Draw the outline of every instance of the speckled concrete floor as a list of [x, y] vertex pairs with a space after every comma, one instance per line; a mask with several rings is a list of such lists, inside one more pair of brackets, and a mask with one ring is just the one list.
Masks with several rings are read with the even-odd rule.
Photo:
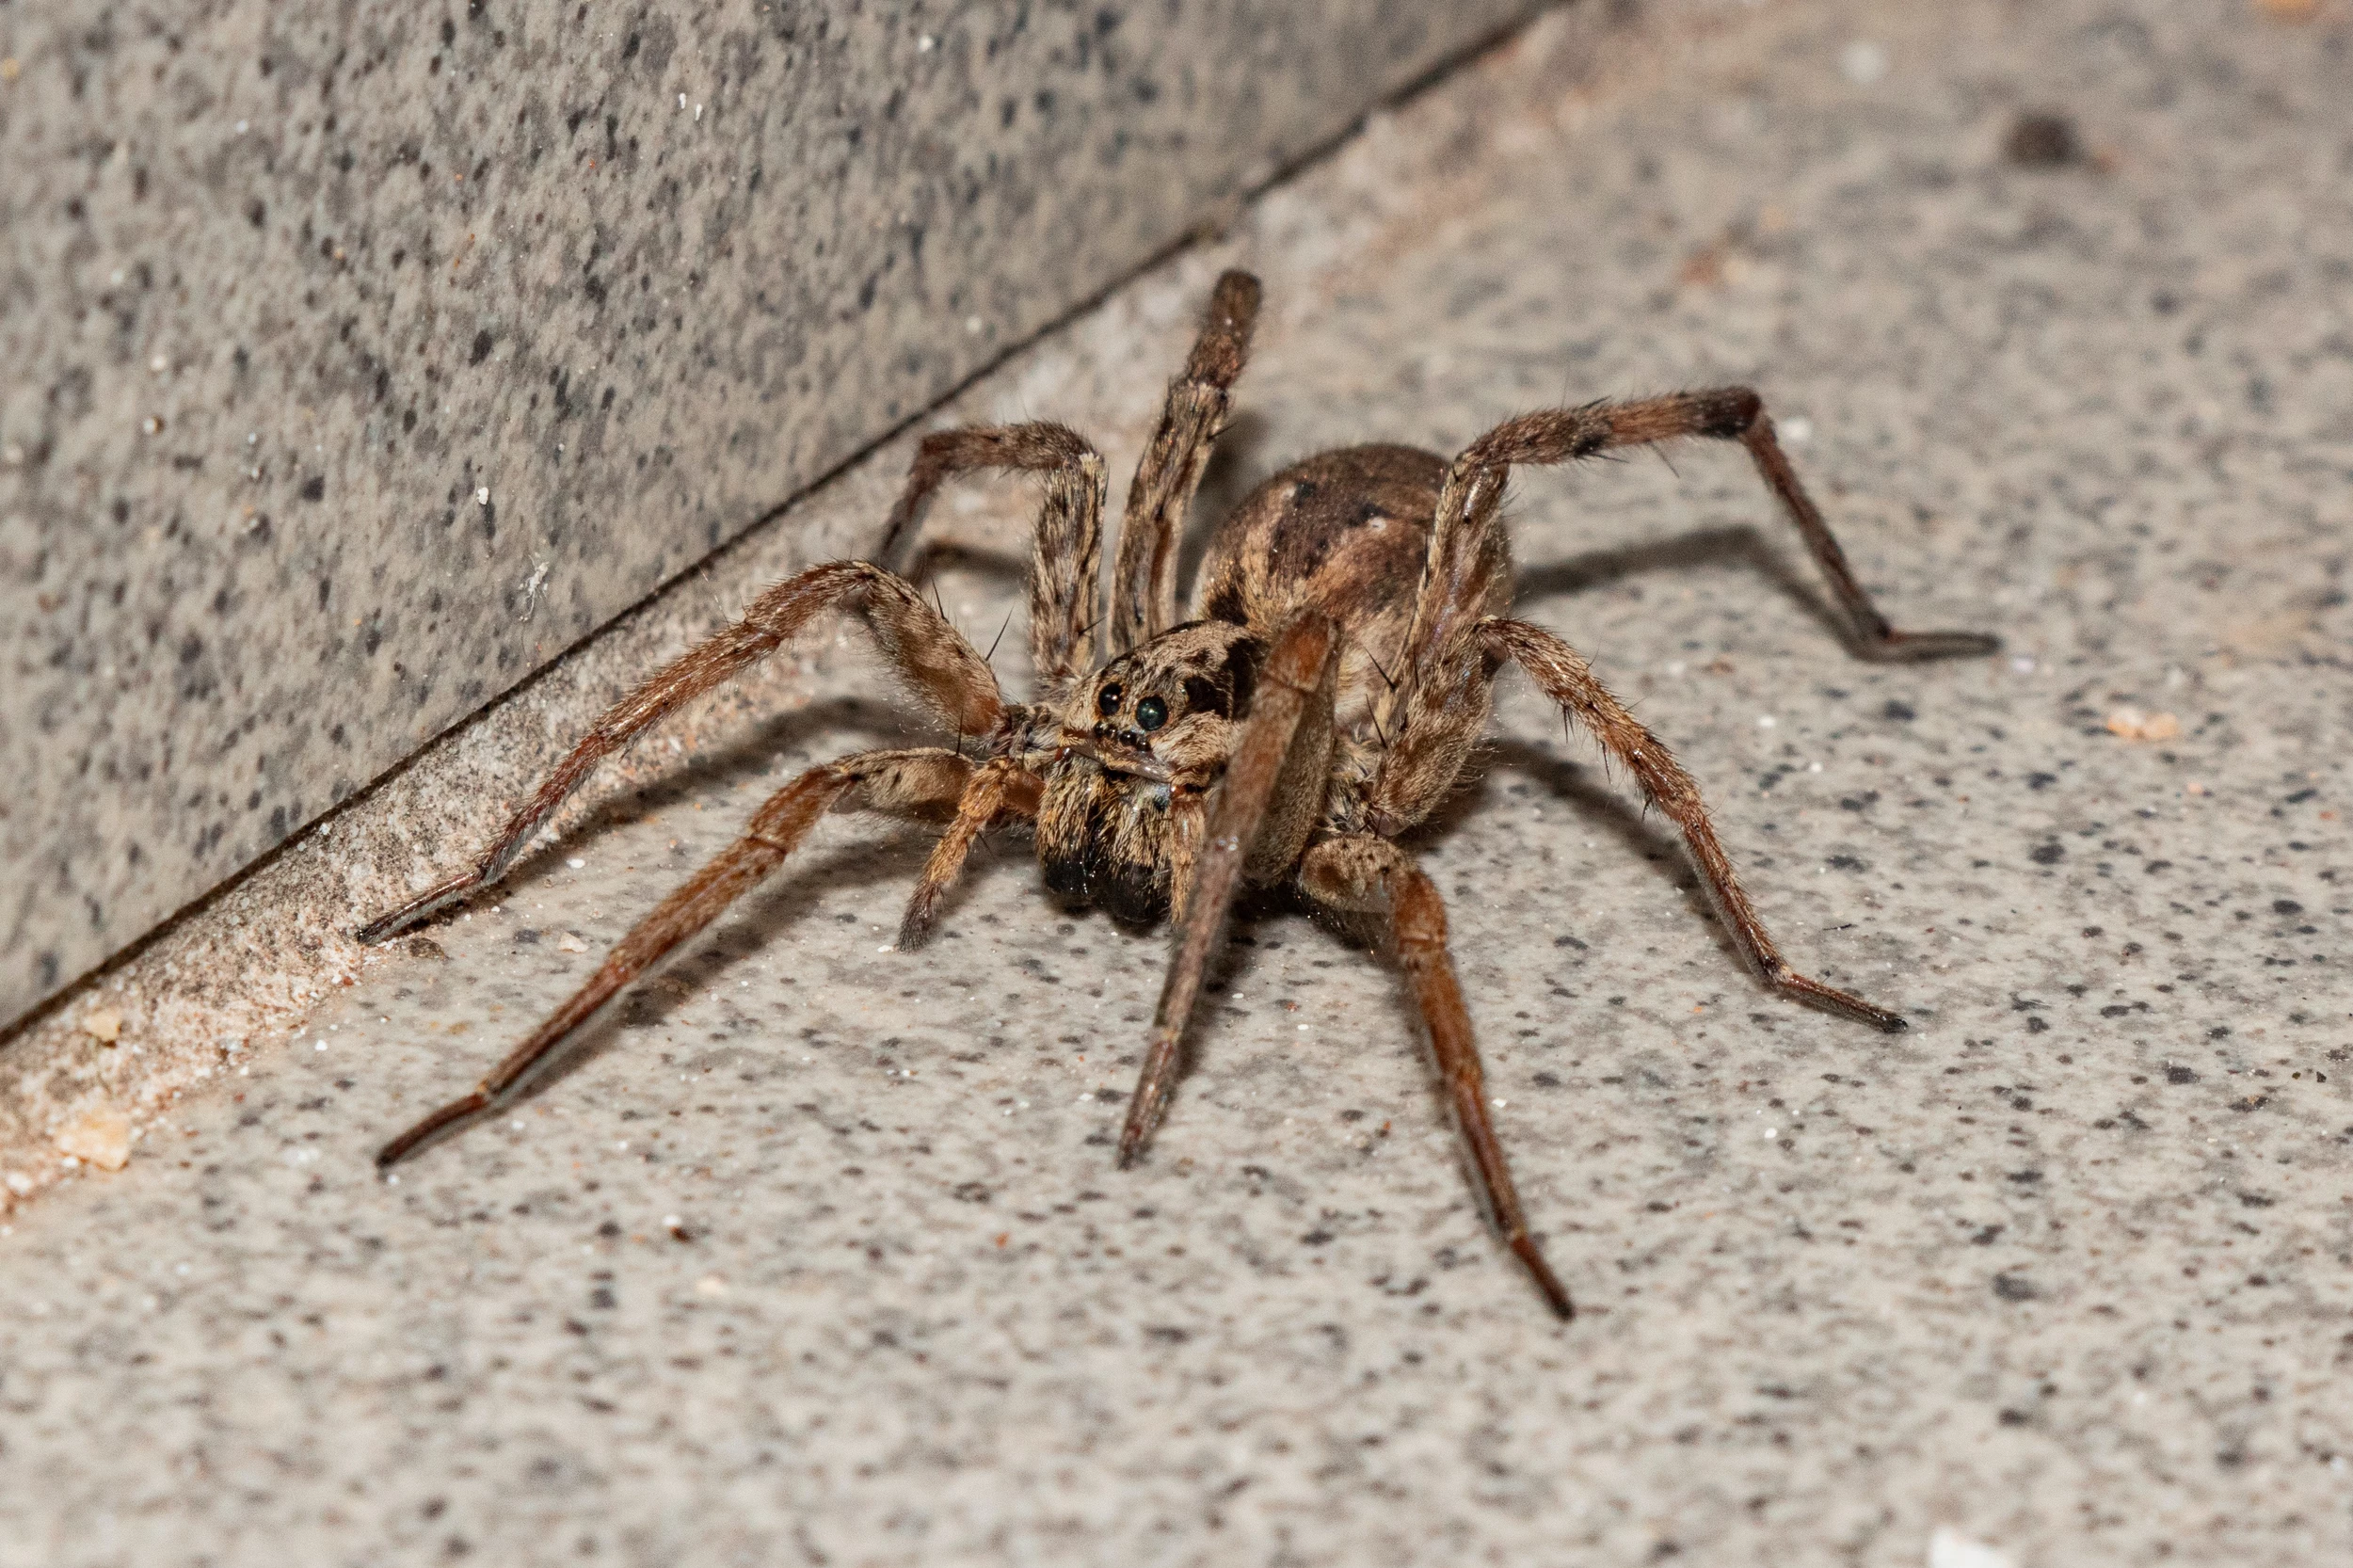
[[[1557, 1325], [1479, 1225], [1394, 985], [1369, 955], [1279, 907], [1248, 923], [1151, 1161], [1124, 1175], [1109, 1160], [1161, 948], [1046, 903], [1019, 840], [1000, 842], [920, 957], [887, 945], [921, 837], [850, 819], [600, 1030], [583, 1060], [532, 1098], [379, 1184], [367, 1159], [383, 1135], [469, 1080], [780, 779], [816, 757], [907, 730], [846, 638], [780, 717], [718, 725], [512, 879], [146, 1140], [127, 1174], [74, 1182], [14, 1218], [0, 1249], [0, 1563], [500, 1561], [1244, 1562], [2342, 1563], [2353, 1549], [2353, 1024], [2348, 1024], [2346, 500], [2353, 471], [2348, 20], [2273, 24], [2260, 8], [2065, 3], [1884, 11], [1851, 4], [1731, 11], [1690, 44], [1592, 41], [1565, 19], [1464, 73], [969, 395], [955, 416], [1061, 415], [1129, 453], [1211, 276], [1235, 260], [1265, 274], [1271, 309], [1219, 497], [1301, 450], [1377, 432], [1450, 447], [1529, 402], [1738, 378], [1763, 386], [1863, 571], [1901, 622], [1999, 629], [2006, 656], [1964, 666], [1878, 669], [1842, 656], [1797, 553], [1736, 461], [1706, 450], [1519, 484], [1525, 613], [1570, 633], [1687, 759], [1792, 956], [1911, 1013], [1914, 1032], [1889, 1041], [1761, 997], [1706, 920], [1667, 839], [1524, 692], [1503, 705], [1492, 768], [1417, 845], [1453, 901], [1457, 945], [1526, 1198], [1586, 1314]], [[1019, 497], [995, 489], [940, 508], [942, 602], [984, 643], [1013, 604]], [[2002, 159], [2016, 112], [2071, 111], [2091, 161], [2034, 172]], [[896, 454], [809, 504], [820, 532], [888, 491]]]

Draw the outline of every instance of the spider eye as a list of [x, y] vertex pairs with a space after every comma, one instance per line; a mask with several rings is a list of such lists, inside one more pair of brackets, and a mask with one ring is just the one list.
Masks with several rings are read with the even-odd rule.
[[1104, 687], [1098, 695], [1098, 712], [1108, 718], [1118, 711], [1123, 698], [1123, 688], [1119, 683], [1113, 682]]
[[1163, 700], [1157, 696], [1148, 696], [1138, 702], [1136, 709], [1136, 723], [1139, 728], [1146, 732], [1157, 730], [1167, 722], [1167, 708]]

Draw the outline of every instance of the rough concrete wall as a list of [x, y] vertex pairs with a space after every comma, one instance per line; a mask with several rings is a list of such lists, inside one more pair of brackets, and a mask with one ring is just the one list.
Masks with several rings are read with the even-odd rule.
[[1388, 0], [1254, 8], [1231, 0], [921, 6], [483, 3], [440, 8], [221, 0], [159, 11], [54, 0], [0, 16], [0, 642], [8, 659], [0, 742], [12, 779], [0, 811], [0, 1021], [21, 1016], [1059, 315], [1159, 251], [1378, 100], [1534, 6], [1486, 0], [1437, 8]]

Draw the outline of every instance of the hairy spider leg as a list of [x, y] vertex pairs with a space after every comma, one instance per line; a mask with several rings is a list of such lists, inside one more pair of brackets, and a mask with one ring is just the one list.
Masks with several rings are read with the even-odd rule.
[[1123, 517], [1112, 575], [1112, 651], [1115, 654], [1135, 648], [1176, 624], [1177, 545], [1186, 513], [1201, 481], [1211, 449], [1226, 423], [1231, 391], [1246, 363], [1260, 300], [1259, 280], [1244, 271], [1229, 270], [1219, 278], [1199, 335], [1182, 372], [1170, 382], [1160, 419], [1133, 476]]
[[1556, 1313], [1564, 1320], [1575, 1317], [1570, 1294], [1545, 1262], [1529, 1230], [1495, 1129], [1474, 1034], [1447, 944], [1448, 926], [1443, 902], [1430, 877], [1389, 841], [1369, 835], [1344, 835], [1321, 841], [1308, 851], [1301, 866], [1300, 884], [1312, 899], [1332, 909], [1382, 917], [1413, 992], [1471, 1176], [1491, 1223], [1529, 1272]]
[[868, 562], [840, 562], [813, 568], [760, 594], [738, 622], [702, 641], [614, 704], [552, 771], [469, 868], [360, 929], [356, 938], [364, 943], [380, 942], [503, 875], [520, 850], [599, 763], [679, 707], [743, 672], [778, 648], [821, 611], [838, 608], [858, 615], [916, 696], [960, 736], [984, 736], [994, 732], [1009, 714], [992, 671], [969, 645], [908, 583]]
[[1294, 867], [1320, 815], [1336, 739], [1332, 708], [1341, 638], [1337, 625], [1320, 614], [1305, 611], [1286, 625], [1258, 671], [1257, 694], [1241, 742], [1221, 780], [1190, 888], [1176, 916], [1172, 952], [1143, 1065], [1120, 1140], [1119, 1163], [1131, 1166], [1161, 1118], [1174, 1085], [1180, 1044], [1209, 968], [1223, 944], [1230, 910], [1246, 871], [1264, 881]]
[[1466, 654], [1480, 667], [1477, 679], [1490, 682], [1502, 662], [1515, 662], [1548, 697], [1591, 732], [1609, 755], [1630, 770], [1648, 796], [1677, 826], [1710, 900], [1749, 966], [1770, 988], [1797, 1000], [1894, 1032], [1908, 1027], [1902, 1016], [1796, 971], [1783, 957], [1746, 894], [1713, 827], [1696, 784], [1667, 749], [1593, 675], [1588, 664], [1563, 640], [1525, 621], [1497, 617], [1484, 620], [1470, 631]]
[[1029, 586], [1030, 630], [1034, 669], [1041, 692], [1053, 693], [1087, 672], [1094, 664], [1102, 528], [1107, 503], [1107, 472], [1101, 455], [1079, 434], [1059, 424], [1034, 423], [1001, 426], [969, 426], [932, 433], [920, 441], [902, 492], [886, 524], [879, 558], [895, 570], [904, 570], [935, 490], [950, 477], [981, 470], [1035, 472], [1044, 478], [1044, 497], [1033, 534]]
[[924, 748], [858, 754], [809, 769], [762, 805], [737, 840], [675, 890], [623, 937], [590, 979], [465, 1096], [443, 1106], [388, 1143], [376, 1157], [379, 1169], [396, 1163], [453, 1126], [487, 1110], [553, 1053], [609, 1000], [680, 944], [700, 932], [739, 898], [776, 870], [829, 808], [867, 808], [911, 815], [942, 808], [957, 801], [973, 771], [971, 762], [951, 750]]
[[[1739, 440], [1761, 477], [1785, 508], [1833, 590], [1849, 628], [1850, 651], [1873, 661], [1910, 661], [1990, 654], [1999, 648], [1998, 637], [1965, 632], [1908, 632], [1895, 629], [1869, 600], [1817, 507], [1807, 494], [1780, 445], [1758, 393], [1747, 387], [1726, 387], [1633, 400], [1539, 410], [1504, 422], [1477, 440], [1456, 459], [1448, 476], [1437, 522], [1440, 534], [1482, 510], [1492, 514], [1511, 467], [1523, 464], [1551, 465], [1582, 459], [1614, 448], [1654, 444], [1689, 437]], [[1422, 592], [1427, 602], [1431, 584], [1426, 578]], [[1443, 649], [1442, 637], [1430, 650]]]

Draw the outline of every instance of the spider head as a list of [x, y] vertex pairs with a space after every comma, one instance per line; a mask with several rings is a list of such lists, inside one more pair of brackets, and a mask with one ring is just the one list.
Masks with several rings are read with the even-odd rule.
[[1245, 629], [1221, 620], [1183, 625], [1114, 660], [1075, 687], [1063, 709], [1059, 752], [1048, 770], [1035, 834], [1039, 856], [1049, 888], [1134, 923], [1148, 924], [1162, 917], [1190, 878], [1204, 823], [1205, 795], [1231, 757], [1246, 715], [1259, 647]]

